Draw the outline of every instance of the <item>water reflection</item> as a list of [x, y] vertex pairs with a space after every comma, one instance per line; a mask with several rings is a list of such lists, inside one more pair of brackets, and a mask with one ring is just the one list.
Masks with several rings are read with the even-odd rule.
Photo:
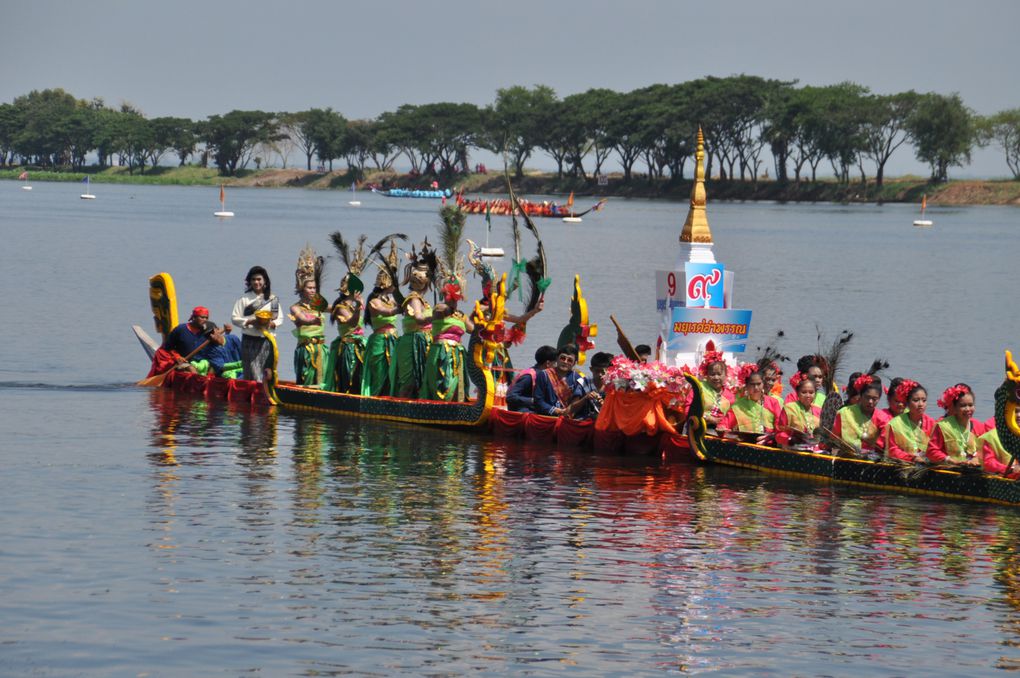
[[[216, 591], [231, 604], [216, 613], [194, 597], [183, 602], [154, 594], [154, 603], [222, 624], [246, 644], [309, 644], [308, 672], [366, 671], [382, 652], [398, 672], [534, 669], [545, 661], [590, 672], [739, 671], [785, 674], [847, 673], [862, 662], [876, 663], [895, 673], [1020, 667], [1020, 558], [1016, 546], [1020, 516], [1012, 509], [844, 488], [741, 471], [553, 450], [526, 443], [362, 421], [248, 411], [156, 395], [151, 398], [153, 492], [148, 507], [157, 550], [175, 554], [160, 561], [164, 590]], [[270, 672], [279, 660], [262, 656], [259, 667]]]

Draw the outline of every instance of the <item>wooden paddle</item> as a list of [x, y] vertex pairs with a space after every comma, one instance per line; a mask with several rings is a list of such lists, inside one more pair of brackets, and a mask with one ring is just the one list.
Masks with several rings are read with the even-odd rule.
[[[142, 386], [161, 387], [167, 375], [177, 367], [177, 363], [174, 366], [162, 373], [151, 376], [137, 382], [137, 386]], [[209, 338], [190, 353], [182, 359], [186, 362], [210, 344], [213, 339]]]
[[615, 326], [618, 334], [617, 342], [626, 357], [631, 360], [637, 361], [641, 359], [629, 340], [624, 333], [620, 325], [613, 315], [609, 315], [611, 320]]

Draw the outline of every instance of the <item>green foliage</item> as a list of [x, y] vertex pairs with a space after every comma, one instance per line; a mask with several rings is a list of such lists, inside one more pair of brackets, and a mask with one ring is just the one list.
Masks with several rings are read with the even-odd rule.
[[973, 114], [963, 103], [958, 93], [947, 96], [930, 93], [919, 98], [916, 108], [908, 121], [908, 129], [914, 141], [917, 159], [930, 165], [932, 181], [943, 182], [948, 181], [948, 167], [961, 166], [970, 161], [972, 149], [978, 138], [978, 132]]
[[1020, 107], [1000, 112], [990, 117], [976, 120], [980, 141], [984, 144], [995, 142], [1005, 153], [1006, 162], [1014, 178], [1020, 180]]
[[238, 169], [243, 169], [247, 164], [256, 145], [260, 143], [271, 143], [279, 138], [279, 124], [274, 114], [261, 111], [248, 111], [234, 110], [222, 116], [216, 115], [210, 116], [207, 121], [199, 125], [199, 136], [205, 143], [209, 152], [222, 175], [235, 175]]

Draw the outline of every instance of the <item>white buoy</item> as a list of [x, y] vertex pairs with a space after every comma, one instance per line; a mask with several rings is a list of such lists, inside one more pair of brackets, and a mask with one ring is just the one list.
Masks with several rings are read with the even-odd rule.
[[562, 221], [566, 223], [581, 223], [583, 218], [579, 217], [569, 216], [564, 218], [563, 216]]
[[222, 218], [234, 217], [234, 212], [228, 211], [214, 211], [214, 216]]
[[25, 185], [21, 187], [21, 189], [27, 191], [31, 191], [33, 186]]
[[355, 200], [353, 200], [348, 203], [350, 206], [354, 206], [356, 207], [361, 205], [361, 201]]
[[86, 176], [85, 181], [86, 187], [85, 193], [81, 194], [80, 198], [84, 200], [94, 200], [96, 196], [90, 193], [90, 177]]
[[917, 227], [930, 227], [933, 225], [933, 221], [929, 220], [914, 220], [913, 225]]
[[221, 218], [228, 218], [234, 216], [234, 212], [225, 210], [225, 192], [224, 187], [221, 183], [220, 188], [220, 193], [219, 197], [221, 205], [220, 211], [214, 212], [214, 216]]

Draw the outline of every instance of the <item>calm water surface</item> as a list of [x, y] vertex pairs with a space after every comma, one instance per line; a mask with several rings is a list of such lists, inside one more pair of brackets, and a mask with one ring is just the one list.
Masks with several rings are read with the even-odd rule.
[[[145, 279], [161, 269], [175, 275], [182, 311], [203, 303], [223, 323], [251, 263], [267, 266], [282, 300], [293, 299], [293, 265], [306, 241], [326, 253], [328, 232], [433, 234], [435, 203], [364, 196], [362, 209], [347, 209], [345, 194], [291, 190], [234, 190], [227, 195], [235, 220], [216, 221], [217, 189], [94, 185], [95, 203], [80, 202], [76, 184], [37, 184], [31, 194], [0, 181], [0, 288], [6, 301], [0, 365], [0, 530], [0, 675], [458, 675], [470, 671], [532, 675], [650, 675], [666, 673], [777, 675], [980, 675], [1020, 668], [1020, 511], [774, 478], [748, 472], [585, 454], [397, 425], [246, 410], [133, 387], [147, 367], [129, 325], [150, 326]], [[711, 204], [717, 258], [736, 271], [736, 303], [755, 310], [754, 333], [759, 343], [783, 328], [791, 356], [815, 350], [816, 323], [830, 335], [846, 326], [857, 333], [848, 367], [859, 368], [878, 355], [935, 390], [963, 378], [976, 387], [980, 416], [990, 416], [991, 392], [1001, 379], [1002, 348], [1020, 349], [1020, 326], [1015, 311], [1020, 212], [1005, 208], [934, 209], [934, 229], [913, 229], [907, 207]], [[685, 204], [617, 200], [578, 227], [541, 221], [555, 283], [517, 361], [557, 335], [567, 319], [571, 274], [579, 271], [595, 321], [604, 327], [599, 347], [612, 349], [611, 312], [637, 341], [652, 341], [656, 328], [652, 271], [673, 265]], [[496, 218], [490, 244], [510, 247], [506, 222]], [[484, 221], [472, 217], [469, 235], [484, 241]], [[343, 271], [335, 261], [326, 283], [335, 288]], [[281, 331], [281, 354], [289, 355], [294, 339]]]

